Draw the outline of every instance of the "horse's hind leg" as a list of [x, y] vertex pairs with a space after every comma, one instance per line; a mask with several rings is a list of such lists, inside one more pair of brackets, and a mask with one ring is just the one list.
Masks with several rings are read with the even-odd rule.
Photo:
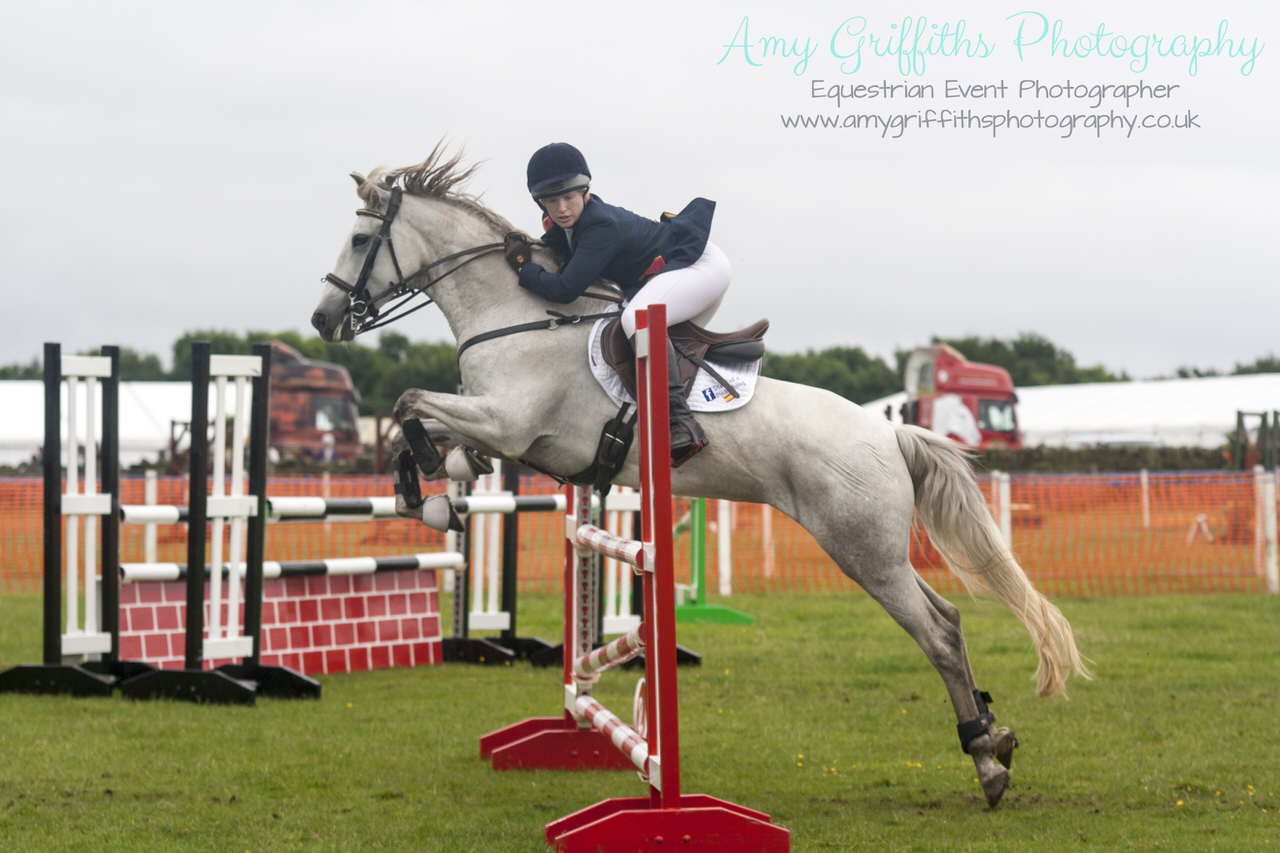
[[[941, 677], [951, 699], [958, 723], [963, 725], [979, 719], [981, 712], [957, 608], [930, 588], [907, 562], [893, 570], [888, 577], [859, 577], [855, 578], [916, 641]], [[966, 750], [972, 757], [989, 806], [995, 807], [1010, 783], [1008, 769], [1017, 740], [1009, 730], [987, 725], [985, 731], [968, 741]]]
[[[916, 583], [934, 608], [953, 625], [959, 634], [960, 648], [968, 675], [969, 684], [975, 684], [961, 627], [959, 610], [935, 591], [916, 572]], [[996, 759], [1007, 769], [1011, 767], [1014, 749], [1019, 745], [1016, 737], [1008, 727], [995, 728], [996, 716], [992, 710], [989, 714], [991, 725], [989, 731], [994, 741], [993, 753]], [[969, 747], [971, 753], [976, 746], [971, 743]]]

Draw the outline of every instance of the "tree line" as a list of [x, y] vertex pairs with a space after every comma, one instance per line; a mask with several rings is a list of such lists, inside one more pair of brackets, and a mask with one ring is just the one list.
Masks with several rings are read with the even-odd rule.
[[[190, 379], [192, 341], [209, 340], [215, 353], [251, 354], [253, 344], [276, 339], [296, 349], [308, 358], [346, 366], [361, 397], [360, 414], [389, 413], [401, 393], [408, 387], [455, 393], [460, 380], [454, 344], [413, 342], [399, 332], [383, 331], [373, 347], [360, 342], [327, 343], [315, 336], [306, 338], [294, 331], [272, 333], [253, 331], [243, 334], [220, 330], [190, 330], [172, 344], [172, 367], [166, 370], [157, 355], [121, 347], [121, 379], [128, 381], [185, 381]], [[861, 405], [902, 390], [905, 365], [911, 350], [896, 350], [893, 365], [854, 346], [791, 354], [767, 353], [762, 370], [765, 376], [824, 388]], [[952, 338], [933, 337], [932, 342], [950, 344], [972, 361], [996, 365], [1008, 370], [1016, 387], [1130, 380], [1127, 372], [1114, 373], [1101, 365], [1079, 366], [1072, 354], [1038, 333], [1026, 332], [1011, 340], [978, 337]], [[1177, 368], [1178, 377], [1280, 373], [1280, 358], [1271, 353], [1248, 364], [1238, 363], [1229, 374], [1187, 367]], [[43, 370], [38, 358], [29, 363], [0, 366], [0, 379], [41, 379]]]
[[[306, 338], [294, 331], [275, 332], [253, 331], [242, 334], [224, 330], [194, 330], [183, 334], [172, 346], [172, 367], [166, 370], [156, 354], [139, 352], [129, 347], [120, 347], [120, 372], [122, 381], [190, 381], [193, 341], [210, 341], [212, 352], [220, 354], [251, 354], [253, 345], [274, 340], [287, 344], [309, 359], [339, 364], [347, 369], [361, 397], [360, 415], [390, 414], [400, 394], [409, 387], [454, 393], [460, 382], [455, 346], [447, 343], [414, 343], [400, 333], [383, 331], [374, 347], [360, 342], [326, 343], [316, 336]], [[34, 359], [28, 364], [0, 366], [0, 379], [42, 379], [41, 361]], [[96, 350], [83, 354], [98, 354]]]

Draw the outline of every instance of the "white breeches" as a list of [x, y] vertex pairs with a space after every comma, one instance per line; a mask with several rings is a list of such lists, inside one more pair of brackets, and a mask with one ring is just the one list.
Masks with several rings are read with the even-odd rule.
[[728, 257], [714, 244], [708, 243], [699, 259], [690, 266], [657, 275], [641, 288], [625, 307], [621, 320], [627, 338], [633, 337], [636, 330], [636, 311], [653, 303], [665, 303], [667, 307], [667, 321], [669, 325], [691, 320], [703, 327], [709, 322], [718, 308], [730, 282], [731, 271]]

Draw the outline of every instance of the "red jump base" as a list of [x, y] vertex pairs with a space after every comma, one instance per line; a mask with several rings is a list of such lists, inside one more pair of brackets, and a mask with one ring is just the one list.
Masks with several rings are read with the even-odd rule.
[[546, 841], [558, 853], [667, 853], [672, 850], [713, 850], [717, 853], [790, 853], [789, 831], [771, 824], [769, 815], [707, 795], [681, 795], [681, 808], [652, 808], [649, 797], [608, 799], [546, 825]]
[[562, 716], [530, 718], [485, 735], [481, 739], [481, 758], [491, 758], [494, 770], [547, 769], [580, 770], [636, 770], [635, 765], [606, 737], [594, 729], [580, 729]]

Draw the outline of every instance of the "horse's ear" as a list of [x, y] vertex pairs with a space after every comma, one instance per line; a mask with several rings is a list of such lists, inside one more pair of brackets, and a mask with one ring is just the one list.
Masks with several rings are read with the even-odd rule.
[[352, 172], [351, 176], [357, 185], [357, 192], [363, 203], [370, 209], [375, 209], [382, 204], [382, 200], [388, 193], [357, 172]]

